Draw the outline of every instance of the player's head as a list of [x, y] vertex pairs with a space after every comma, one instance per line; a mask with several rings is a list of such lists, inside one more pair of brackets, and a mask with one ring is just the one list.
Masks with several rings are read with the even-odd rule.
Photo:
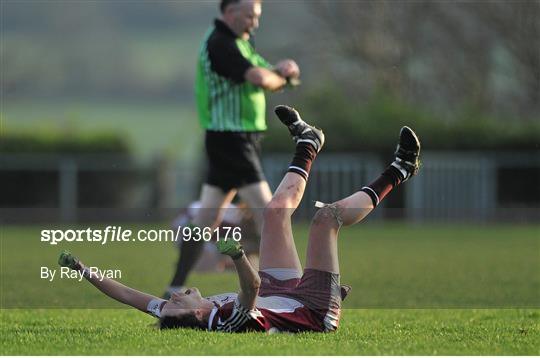
[[248, 39], [253, 31], [259, 27], [259, 19], [262, 13], [261, 0], [221, 0], [220, 7], [223, 19], [232, 30], [241, 38]]
[[177, 328], [181, 327], [192, 328], [206, 328], [206, 324], [210, 312], [214, 305], [212, 302], [202, 297], [199, 290], [196, 288], [190, 288], [182, 292], [178, 291], [172, 293], [171, 298], [163, 307], [161, 311], [160, 328], [164, 329], [169, 328]]
[[159, 328], [162, 329], [190, 328], [195, 329], [206, 329], [206, 324], [203, 320], [199, 319], [195, 313], [191, 312], [187, 312], [183, 314], [178, 314], [174, 316], [161, 316], [159, 323]]

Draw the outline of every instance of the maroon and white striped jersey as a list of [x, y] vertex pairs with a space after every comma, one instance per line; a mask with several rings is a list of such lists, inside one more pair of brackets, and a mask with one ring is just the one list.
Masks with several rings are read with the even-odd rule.
[[208, 330], [230, 332], [259, 331], [267, 331], [271, 333], [279, 332], [326, 331], [337, 328], [338, 316], [333, 327], [325, 327], [326, 323], [322, 324], [313, 311], [304, 306], [301, 302], [291, 298], [280, 296], [258, 296], [256, 302], [256, 307], [251, 310], [244, 308], [237, 299], [237, 293], [227, 293], [206, 298], [215, 303], [216, 307], [211, 312], [209, 317]]

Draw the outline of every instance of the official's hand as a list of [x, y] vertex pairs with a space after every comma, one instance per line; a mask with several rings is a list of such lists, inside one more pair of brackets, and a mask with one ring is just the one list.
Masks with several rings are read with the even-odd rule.
[[63, 267], [68, 267], [74, 270], [79, 270], [82, 266], [82, 264], [79, 259], [68, 251], [64, 249], [61, 253], [58, 260], [58, 264]]
[[300, 79], [299, 78], [289, 77], [285, 79], [287, 80], [286, 86], [291, 87], [296, 87], [300, 85], [301, 83]]
[[216, 246], [219, 252], [222, 254], [230, 256], [233, 260], [240, 258], [244, 253], [244, 252], [243, 248], [241, 244], [233, 240], [219, 240], [216, 242]]
[[298, 78], [300, 75], [300, 70], [298, 66], [294, 60], [289, 59], [285, 59], [285, 60], [280, 61], [275, 65], [275, 69], [282, 77], [289, 78]]

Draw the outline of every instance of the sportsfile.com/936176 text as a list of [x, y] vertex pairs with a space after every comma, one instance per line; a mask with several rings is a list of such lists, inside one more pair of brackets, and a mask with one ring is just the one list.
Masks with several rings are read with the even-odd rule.
[[203, 227], [179, 226], [176, 230], [168, 229], [141, 229], [134, 231], [130, 229], [125, 229], [120, 226], [108, 226], [103, 229], [94, 229], [90, 228], [82, 229], [47, 229], [41, 230], [40, 241], [52, 245], [56, 245], [61, 242], [75, 242], [98, 243], [104, 244], [112, 242], [167, 242], [190, 241], [211, 241], [214, 237], [218, 240], [229, 240], [240, 241], [242, 237], [241, 227], [222, 226], [214, 229], [207, 227]]

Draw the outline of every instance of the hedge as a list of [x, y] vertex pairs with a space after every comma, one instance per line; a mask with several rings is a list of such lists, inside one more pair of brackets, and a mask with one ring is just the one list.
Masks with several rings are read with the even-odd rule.
[[0, 145], [0, 153], [57, 153], [80, 154], [92, 154], [109, 153], [130, 155], [130, 148], [128, 144], [120, 134], [108, 132], [96, 132], [48, 131], [31, 132], [27, 130], [25, 131], [4, 131], [1, 136]]
[[[432, 150], [540, 150], [540, 118], [519, 119], [511, 118], [496, 118], [470, 110], [455, 111], [451, 114], [446, 113], [444, 117], [437, 113], [411, 104], [404, 101], [377, 93], [366, 101], [355, 101], [336, 88], [327, 88], [312, 91], [301, 100], [293, 105], [300, 109], [303, 117], [324, 129], [327, 136], [325, 151], [366, 151], [385, 152], [396, 143], [397, 133], [402, 125], [412, 126], [421, 138], [424, 147]], [[264, 142], [264, 151], [290, 151], [290, 142], [288, 136], [283, 136], [282, 129], [276, 121], [269, 120], [270, 126], [268, 137], [273, 138]]]

